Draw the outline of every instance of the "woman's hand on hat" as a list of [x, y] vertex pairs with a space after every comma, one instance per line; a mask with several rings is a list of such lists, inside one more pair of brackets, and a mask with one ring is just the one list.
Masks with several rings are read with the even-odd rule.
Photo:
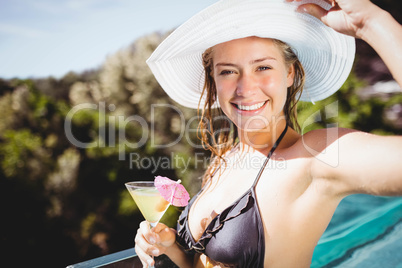
[[[328, 11], [315, 4], [303, 4], [298, 7], [298, 12], [307, 13], [321, 20], [326, 25], [343, 34], [345, 34], [362, 39], [366, 26], [375, 13], [379, 8], [368, 0], [323, 0], [332, 5], [332, 8]], [[286, 0], [288, 2], [299, 1], [301, 0]]]
[[[327, 11], [319, 6], [314, 4], [303, 4], [298, 7], [298, 11], [310, 14], [319, 19], [324, 23], [338, 32], [360, 38], [367, 42], [380, 56], [385, 63], [395, 79], [402, 88], [402, 74], [400, 70], [402, 69], [402, 27], [399, 22], [394, 19], [389, 13], [383, 10], [368, 0], [323, 0], [332, 5], [331, 9]], [[299, 1], [301, 0], [286, 0], [288, 2]]]

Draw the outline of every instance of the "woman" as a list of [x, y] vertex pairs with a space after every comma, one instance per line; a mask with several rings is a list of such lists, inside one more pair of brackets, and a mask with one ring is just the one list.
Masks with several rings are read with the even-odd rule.
[[[358, 193], [378, 195], [402, 195], [402, 167], [399, 162], [402, 154], [402, 137], [382, 137], [347, 129], [322, 129], [299, 135], [295, 108], [298, 98], [312, 101], [325, 98], [337, 90], [349, 74], [353, 59], [354, 46], [347, 35], [363, 39], [375, 49], [389, 68], [397, 83], [402, 84], [402, 28], [388, 13], [366, 0], [340, 0], [314, 1], [315, 5], [297, 1], [224, 0], [207, 9], [183, 25], [157, 49], [149, 61], [149, 65], [162, 86], [173, 99], [189, 107], [197, 106], [193, 98], [200, 98], [192, 88], [199, 86], [198, 65], [193, 67], [195, 57], [180, 53], [199, 49], [199, 44], [205, 40], [202, 66], [205, 79], [203, 96], [199, 102], [204, 115], [200, 125], [202, 131], [214, 123], [214, 111], [222, 111], [230, 121], [216, 137], [207, 135], [208, 131], [203, 131], [203, 141], [211, 150], [216, 159], [206, 172], [203, 189], [190, 202], [179, 219], [177, 232], [160, 223], [152, 232], [146, 222], [142, 222], [135, 239], [136, 251], [144, 266], [153, 264], [152, 256], [165, 254], [180, 267], [309, 267], [315, 246], [326, 228], [339, 202], [347, 195]], [[196, 29], [201, 37], [190, 34], [202, 21], [215, 24], [210, 27], [203, 25]], [[175, 60], [162, 61], [176, 52]], [[222, 131], [232, 124], [236, 131]], [[321, 48], [313, 47], [321, 42]], [[180, 85], [188, 83], [183, 90]], [[251, 160], [255, 164], [247, 167]], [[323, 27], [320, 21], [329, 27]]]

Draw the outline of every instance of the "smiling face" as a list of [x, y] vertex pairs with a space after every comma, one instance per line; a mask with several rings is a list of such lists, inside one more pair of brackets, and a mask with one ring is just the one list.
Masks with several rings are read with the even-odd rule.
[[240, 130], [247, 131], [260, 131], [268, 127], [269, 122], [285, 115], [283, 111], [287, 96], [287, 88], [293, 84], [294, 70], [293, 66], [286, 66], [283, 54], [279, 48], [272, 40], [255, 37], [248, 37], [246, 38], [238, 39], [216, 45], [213, 49], [213, 74], [218, 98], [221, 109]]

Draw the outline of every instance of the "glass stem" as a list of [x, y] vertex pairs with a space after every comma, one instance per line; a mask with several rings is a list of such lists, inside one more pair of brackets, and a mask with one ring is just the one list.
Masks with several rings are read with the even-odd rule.
[[[152, 232], [152, 228], [156, 227], [157, 223], [151, 223], [150, 221], [150, 228]], [[155, 267], [153, 264], [152, 266], [150, 265], [149, 264], [148, 268], [155, 268]], [[155, 259], [153, 255], [152, 258], [154, 261], [155, 264]]]

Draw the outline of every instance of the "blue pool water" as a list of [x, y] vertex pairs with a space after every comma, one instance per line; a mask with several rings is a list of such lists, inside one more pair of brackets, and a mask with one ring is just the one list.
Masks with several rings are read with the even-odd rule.
[[342, 201], [336, 211], [330, 224], [315, 249], [311, 267], [314, 268], [323, 267], [356, 268], [360, 267], [369, 268], [379, 267], [384, 268], [393, 267], [402, 268], [402, 197], [379, 197], [364, 195], [354, 195], [346, 198]]

